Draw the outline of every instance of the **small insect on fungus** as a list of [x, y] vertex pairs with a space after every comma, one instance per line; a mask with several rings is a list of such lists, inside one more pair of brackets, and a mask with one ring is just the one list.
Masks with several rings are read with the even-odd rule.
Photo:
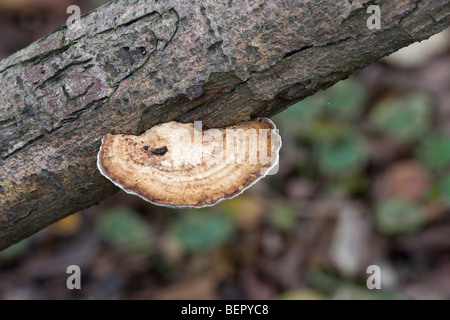
[[137, 195], [154, 204], [171, 207], [200, 207], [211, 206], [223, 200], [235, 197], [265, 176], [278, 164], [281, 137], [277, 134], [275, 124], [270, 120], [263, 117], [250, 121], [245, 121], [235, 125], [216, 129], [209, 129], [201, 125], [201, 122], [189, 123], [180, 123], [173, 121], [154, 126], [140, 136], [107, 134], [102, 141], [97, 163], [100, 172], [115, 184], [128, 193]]

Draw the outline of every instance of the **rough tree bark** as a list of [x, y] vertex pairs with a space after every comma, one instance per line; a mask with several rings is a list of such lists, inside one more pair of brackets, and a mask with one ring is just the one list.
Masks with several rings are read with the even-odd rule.
[[[96, 167], [96, 156], [102, 136], [108, 132], [138, 134], [158, 123], [174, 120], [187, 122], [201, 119], [209, 127], [228, 125], [257, 116], [271, 116], [299, 100], [348, 76], [353, 72], [402, 47], [445, 29], [449, 24], [450, 5], [448, 0], [421, 1], [417, 0], [355, 1], [245, 0], [206, 0], [193, 2], [180, 0], [154, 1], [119, 0], [108, 4], [86, 15], [75, 29], [61, 28], [0, 63], [0, 250], [64, 217], [96, 203], [118, 190], [100, 175]], [[366, 26], [368, 4], [381, 6], [381, 30], [369, 30]]]

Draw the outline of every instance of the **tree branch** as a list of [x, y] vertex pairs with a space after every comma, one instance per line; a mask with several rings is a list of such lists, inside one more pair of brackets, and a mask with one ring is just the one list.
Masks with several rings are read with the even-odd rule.
[[[447, 0], [422, 1], [404, 0], [369, 1], [365, 0], [348, 1], [252, 0], [186, 2], [178, 0], [148, 1], [119, 0], [108, 4], [86, 15], [76, 29], [61, 28], [23, 50], [0, 62], [0, 223], [0, 250], [70, 214], [97, 203], [117, 190], [111, 183], [101, 176], [96, 167], [96, 156], [102, 136], [107, 133], [138, 134], [158, 123], [176, 120], [187, 122], [201, 120], [209, 127], [225, 126], [257, 116], [270, 116], [313, 93], [349, 76], [353, 72], [410, 43], [425, 39], [449, 26], [450, 5]], [[369, 30], [366, 26], [368, 4], [381, 5], [381, 30]]]

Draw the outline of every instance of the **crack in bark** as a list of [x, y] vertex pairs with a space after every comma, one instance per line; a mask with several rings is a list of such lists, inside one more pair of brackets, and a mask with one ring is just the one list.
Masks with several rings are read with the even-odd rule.
[[[156, 49], [147, 54], [145, 59], [139, 67], [133, 69], [127, 74], [120, 79], [117, 80], [112, 86], [113, 89], [111, 93], [106, 96], [95, 100], [87, 104], [81, 108], [69, 114], [63, 119], [60, 121], [59, 125], [43, 134], [31, 139], [18, 148], [12, 151], [3, 157], [2, 160], [6, 160], [12, 156], [30, 147], [38, 141], [47, 136], [49, 136], [63, 128], [65, 124], [76, 121], [77, 119], [94, 105], [100, 102], [104, 101], [113, 97], [117, 90], [123, 82], [135, 75], [145, 67], [148, 62], [154, 55], [157, 50]], [[73, 61], [55, 72], [54, 74], [40, 83], [35, 89], [42, 89], [49, 83], [55, 82], [72, 68], [77, 66], [84, 65], [94, 60], [91, 56], [90, 58], [79, 61]], [[71, 44], [69, 44], [62, 47], [57, 50], [53, 50], [43, 55], [39, 55], [26, 61], [27, 64], [32, 63], [37, 64], [48, 58], [54, 57], [55, 55], [64, 53], [70, 48]], [[79, 98], [85, 95], [96, 83], [92, 82], [86, 88], [83, 92], [71, 98], [64, 85], [61, 90], [66, 98], [66, 104]], [[157, 14], [161, 17], [164, 16], [156, 11], [154, 11], [120, 25], [117, 27], [126, 27], [143, 19], [152, 15]], [[175, 9], [172, 8], [164, 12], [170, 12], [176, 14], [175, 29], [162, 50], [169, 44], [174, 37], [178, 29], [179, 16]], [[165, 39], [157, 39], [161, 41]], [[106, 33], [104, 31], [100, 33]]]
[[15, 149], [2, 158], [3, 161], [5, 161], [9, 158], [22, 151], [26, 149], [32, 145], [36, 142], [42, 139], [45, 135], [46, 134], [41, 134], [29, 140], [19, 148]]
[[[191, 108], [185, 111], [181, 117], [179, 117], [175, 118], [175, 121], [183, 122], [190, 121], [187, 119], [191, 119], [193, 115], [198, 112], [199, 113], [204, 115], [209, 113], [205, 113], [201, 111], [204, 109], [208, 109], [208, 105], [209, 106], [219, 99], [218, 97], [214, 97], [209, 100], [205, 104], [195, 105]], [[228, 97], [232, 96], [234, 92], [243, 86], [246, 85], [250, 78], [247, 79], [242, 81], [234, 85], [230, 88], [223, 88], [220, 92], [224, 96], [220, 96], [223, 100], [225, 95]], [[211, 74], [209, 75], [207, 83], [211, 80]], [[239, 78], [236, 76], [232, 76], [237, 78]], [[201, 95], [199, 98], [202, 97]]]
[[0, 126], [5, 127], [7, 127], [13, 125], [16, 121], [17, 120], [13, 117], [3, 120], [0, 120]]
[[80, 66], [78, 65], [83, 65], [92, 61], [93, 59], [92, 57], [85, 60], [77, 61], [73, 61], [59, 69], [51, 76], [48, 78], [43, 80], [40, 84], [36, 86], [36, 89], [42, 89], [47, 83], [52, 82], [59, 79], [64, 73], [73, 67]]
[[155, 14], [157, 14], [161, 17], [162, 15], [157, 11], [152, 11], [136, 18], [130, 20], [121, 24], [115, 26], [101, 31], [97, 33], [90, 35], [90, 39], [91, 38], [95, 36], [101, 35], [105, 33], [112, 33], [110, 32], [115, 31], [118, 29], [130, 26], [131, 25]]
[[403, 21], [413, 14], [419, 9], [419, 4], [423, 1], [421, 0], [415, 0], [414, 3], [414, 7], [403, 16], [399, 18], [398, 25], [402, 25]]
[[[305, 46], [298, 49], [293, 50], [288, 52], [284, 54], [282, 58], [280, 60], [286, 59], [287, 58], [295, 54], [303, 51], [313, 47], [313, 45], [308, 45], [310, 46]], [[262, 71], [264, 71], [263, 69]]]
[[22, 66], [26, 66], [30, 64], [32, 64], [36, 65], [40, 63], [44, 60], [65, 52], [73, 45], [77, 43], [77, 41], [73, 41], [59, 48], [34, 56], [30, 58], [13, 64], [6, 67], [2, 69], [0, 69], [0, 73], [4, 73], [5, 72], [9, 69], [19, 65]]
[[15, 225], [26, 219], [37, 210], [35, 209], [31, 209], [24, 215], [20, 217], [15, 220], [10, 222], [5, 226], [1, 228], [0, 227], [0, 232], [2, 232], [9, 229]]

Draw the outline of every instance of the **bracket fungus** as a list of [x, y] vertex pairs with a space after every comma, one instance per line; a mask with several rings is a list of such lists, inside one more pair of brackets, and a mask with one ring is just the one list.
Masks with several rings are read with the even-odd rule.
[[193, 123], [180, 123], [173, 121], [156, 125], [139, 136], [107, 134], [102, 141], [97, 163], [100, 172], [115, 184], [128, 193], [137, 195], [153, 204], [171, 207], [200, 207], [211, 206], [223, 200], [235, 197], [265, 176], [278, 165], [279, 154], [281, 139], [273, 122], [265, 118], [258, 118], [251, 121], [245, 121], [235, 125], [216, 129], [203, 128], [200, 120]]

